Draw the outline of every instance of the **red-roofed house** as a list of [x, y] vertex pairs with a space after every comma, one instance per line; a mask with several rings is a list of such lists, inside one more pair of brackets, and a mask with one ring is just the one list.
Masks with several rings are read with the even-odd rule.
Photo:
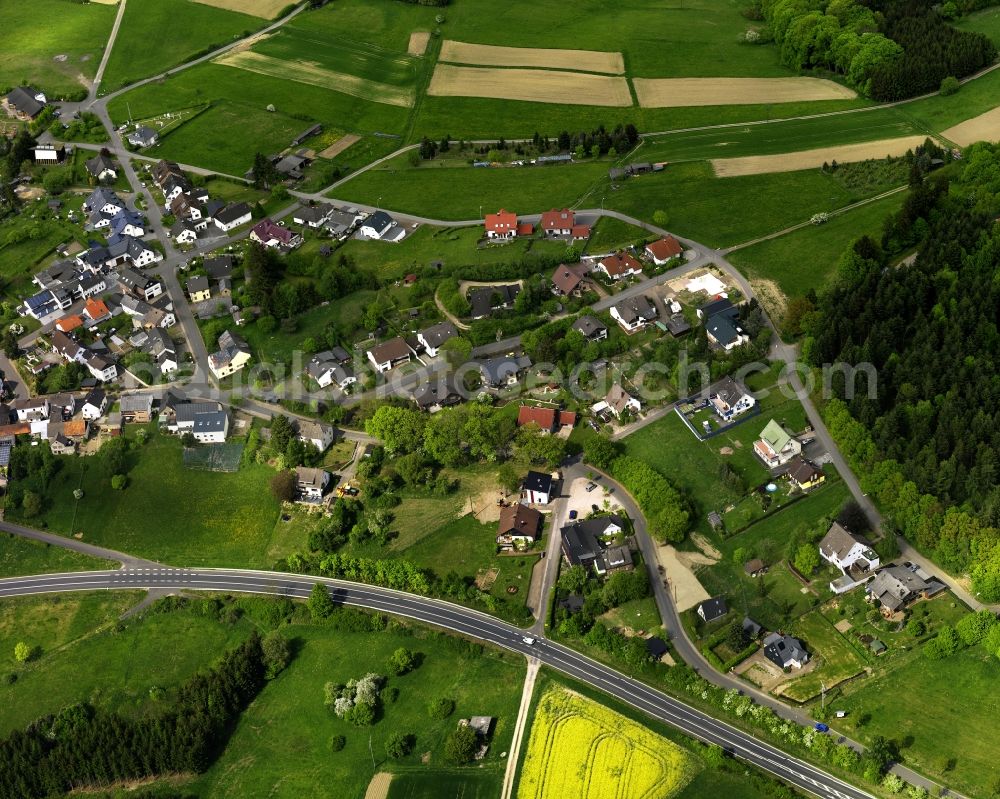
[[552, 433], [556, 432], [563, 426], [575, 426], [576, 412], [562, 411], [551, 408], [542, 408], [521, 405], [519, 411], [517, 423], [518, 427], [534, 423], [538, 425], [542, 430]]
[[602, 260], [597, 268], [606, 274], [610, 279], [615, 281], [631, 275], [641, 274], [643, 269], [642, 264], [630, 254], [626, 252], [621, 252], [607, 256]]
[[62, 332], [67, 333], [78, 328], [83, 326], [84, 323], [82, 318], [78, 315], [68, 315], [57, 321], [55, 327]]
[[570, 210], [565, 208], [561, 210], [553, 209], [542, 214], [540, 225], [545, 235], [570, 235], [575, 225], [575, 214]]
[[84, 308], [84, 315], [89, 319], [91, 324], [97, 324], [111, 317], [110, 312], [103, 301], [91, 298], [86, 301]]
[[534, 232], [534, 228], [532, 224], [527, 222], [523, 223], [519, 223], [517, 227], [517, 235], [521, 237], [528, 237], [532, 236]]
[[487, 238], [494, 239], [506, 240], [515, 238], [518, 234], [518, 229], [517, 214], [501, 209], [495, 214], [487, 214], [485, 218], [485, 227]]
[[683, 249], [677, 239], [670, 235], [650, 244], [646, 245], [645, 250], [646, 254], [653, 260], [656, 265], [661, 265], [683, 253]]
[[571, 231], [571, 238], [576, 241], [589, 239], [591, 232], [591, 226], [589, 225], [577, 224], [579, 225], [574, 225]]
[[581, 264], [574, 264], [570, 265], [560, 264], [552, 274], [552, 282], [556, 292], [564, 296], [570, 296], [584, 288], [588, 281], [586, 268]]
[[302, 242], [301, 236], [293, 231], [274, 222], [269, 218], [263, 218], [250, 229], [250, 239], [270, 248], [280, 247], [287, 248], [293, 248], [299, 246]]

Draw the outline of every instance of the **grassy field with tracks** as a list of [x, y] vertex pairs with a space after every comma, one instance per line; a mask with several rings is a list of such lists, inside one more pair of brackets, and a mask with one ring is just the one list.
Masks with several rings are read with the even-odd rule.
[[[242, 38], [263, 26], [264, 21], [256, 17], [186, 0], [129, 0], [103, 77], [102, 88], [105, 93], [142, 78], [157, 74], [215, 48], [231, 43], [236, 38]], [[163, 35], [180, 19], [184, 19], [185, 35]], [[150, 47], [150, 42], [157, 42], [155, 47]]]
[[85, 90], [86, 86], [79, 78], [92, 79], [97, 69], [116, 14], [116, 6], [95, 3], [83, 4], [66, 2], [62, 0], [33, 0], [29, 3], [5, 3], [3, 9], [3, 45], [0, 49], [0, 87], [11, 87], [26, 82], [47, 93], [50, 99]]

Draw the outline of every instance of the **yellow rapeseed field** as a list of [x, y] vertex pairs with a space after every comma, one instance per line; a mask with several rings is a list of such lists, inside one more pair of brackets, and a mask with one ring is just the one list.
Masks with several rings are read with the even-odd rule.
[[564, 688], [550, 687], [543, 695], [539, 702], [533, 723], [518, 790], [518, 799], [666, 799], [681, 790], [694, 775], [695, 770], [690, 757], [682, 748], [612, 710]]

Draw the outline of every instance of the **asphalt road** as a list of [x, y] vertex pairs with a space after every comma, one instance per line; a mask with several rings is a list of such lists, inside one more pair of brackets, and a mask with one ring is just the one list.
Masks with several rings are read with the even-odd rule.
[[825, 799], [872, 799], [870, 794], [789, 755], [640, 682], [558, 644], [539, 637], [532, 646], [524, 642], [524, 631], [484, 614], [446, 602], [358, 584], [312, 577], [257, 571], [152, 567], [0, 579], [0, 598], [69, 591], [157, 589], [175, 589], [268, 594], [306, 599], [316, 582], [326, 583], [338, 603], [406, 617], [531, 657], [560, 672], [618, 698], [646, 714], [706, 743], [719, 744], [735, 757], [742, 759], [790, 784]]

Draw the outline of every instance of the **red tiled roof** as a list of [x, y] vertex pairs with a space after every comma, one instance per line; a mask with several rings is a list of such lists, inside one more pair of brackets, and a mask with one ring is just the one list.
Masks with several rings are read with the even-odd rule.
[[574, 426], [576, 421], [576, 413], [569, 411], [560, 411], [559, 416], [559, 426]]
[[682, 254], [683, 249], [677, 240], [672, 236], [668, 236], [646, 246], [646, 251], [657, 260], [663, 261]]
[[31, 430], [31, 423], [17, 423], [15, 424], [0, 425], [0, 436], [8, 436], [15, 435], [30, 434]]
[[600, 263], [611, 277], [621, 276], [625, 274], [630, 270], [638, 272], [642, 272], [642, 265], [630, 253], [619, 253], [610, 255], [603, 259]]
[[518, 225], [517, 220], [517, 214], [501, 209], [495, 214], [487, 214], [485, 218], [485, 227], [488, 232], [501, 233], [506, 233], [512, 231], [517, 232]]
[[517, 236], [531, 236], [534, 231], [534, 226], [530, 223], [521, 223], [517, 225]]
[[549, 408], [541, 408], [521, 405], [519, 409], [517, 424], [521, 426], [533, 423], [537, 424], [541, 429], [551, 431], [555, 426], [557, 410]]
[[591, 232], [591, 225], [573, 225], [571, 232], [572, 239], [589, 239]]
[[87, 425], [87, 421], [82, 419], [78, 420], [72, 420], [63, 423], [63, 434], [68, 437], [82, 437], [86, 435]]
[[573, 212], [565, 208], [561, 210], [552, 209], [548, 212], [543, 213], [541, 217], [541, 228], [546, 231], [568, 229], [574, 228], [575, 222], [575, 216]]
[[69, 332], [84, 325], [83, 320], [79, 315], [70, 315], [62, 318], [56, 322], [56, 328], [63, 332]]
[[109, 314], [109, 311], [106, 305], [102, 300], [88, 299], [85, 305], [84, 311], [86, 315], [92, 319], [99, 319]]

